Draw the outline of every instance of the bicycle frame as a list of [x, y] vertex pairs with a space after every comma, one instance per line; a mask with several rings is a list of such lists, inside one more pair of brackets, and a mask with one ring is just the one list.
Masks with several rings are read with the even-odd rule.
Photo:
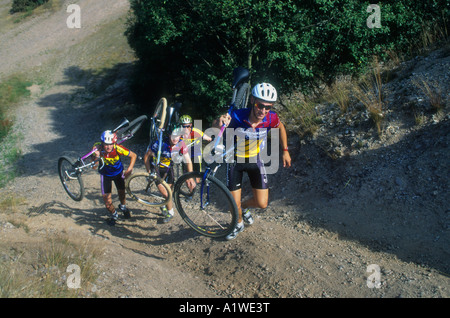
[[[234, 79], [232, 85], [232, 98], [227, 114], [231, 116], [231, 114], [235, 106], [236, 99], [239, 85], [249, 78], [249, 74], [248, 70], [244, 69], [245, 68], [238, 67], [233, 71], [233, 75]], [[215, 149], [218, 146], [219, 142], [222, 137], [225, 130], [226, 126], [224, 123], [221, 127], [221, 128], [214, 146]]]
[[[78, 159], [77, 161], [81, 163], [82, 165], [78, 167], [75, 168], [76, 171], [81, 173], [86, 168], [90, 168], [94, 166], [98, 162], [103, 160], [100, 158], [93, 161], [89, 163], [85, 163], [84, 160], [85, 160], [91, 156], [94, 152], [98, 150], [99, 149], [92, 149], [91, 151]], [[129, 121], [125, 118], [112, 132], [116, 132], [120, 129], [125, 127], [129, 125]], [[128, 134], [117, 141], [116, 145], [117, 144], [119, 145], [126, 141], [130, 139], [135, 135], [131, 134]], [[104, 166], [102, 164], [102, 166], [98, 168], [100, 169]]]
[[[156, 162], [155, 162], [150, 163], [156, 167], [160, 165], [166, 166], [167, 168], [171, 168], [170, 167], [166, 165], [161, 163], [160, 158], [161, 160], [161, 153], [163, 138], [165, 130], [165, 126], [169, 127], [169, 129], [172, 128], [172, 117], [178, 112], [181, 107], [181, 103], [175, 103], [175, 104], [168, 107], [168, 111], [165, 116], [168, 118], [166, 122], [166, 118], [162, 119], [167, 123], [161, 127], [157, 125], [156, 119], [155, 117], [151, 117], [152, 125], [157, 128], [158, 150], [156, 156]], [[154, 142], [151, 139], [150, 142]]]

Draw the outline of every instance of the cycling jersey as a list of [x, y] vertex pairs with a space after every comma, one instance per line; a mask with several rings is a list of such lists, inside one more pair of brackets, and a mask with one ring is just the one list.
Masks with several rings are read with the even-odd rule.
[[[108, 153], [102, 149], [100, 151], [100, 155], [103, 160], [104, 164], [103, 168], [99, 170], [99, 173], [107, 177], [115, 177], [123, 172], [123, 165], [120, 159], [120, 155], [129, 156], [130, 150], [120, 145], [114, 145], [113, 150], [109, 153]], [[98, 146], [98, 143], [95, 145]]]
[[193, 127], [190, 132], [188, 136], [186, 137], [183, 136], [182, 139], [189, 148], [189, 153], [190, 151], [191, 158], [197, 157], [202, 155], [202, 144], [201, 146], [202, 138], [204, 133], [200, 130], [194, 127]]
[[[164, 140], [161, 147], [160, 162], [160, 167], [170, 166], [173, 162], [172, 157], [178, 154], [182, 155], [186, 153], [187, 149], [185, 143], [180, 140], [175, 146], [171, 146], [169, 140]], [[153, 161], [156, 163], [159, 145], [159, 141], [156, 141], [148, 147], [155, 155]]]
[[278, 116], [274, 111], [269, 111], [262, 121], [261, 121], [254, 129], [249, 121], [250, 112], [252, 111], [252, 108], [236, 109], [231, 115], [231, 121], [227, 128], [235, 128], [236, 142], [236, 149], [235, 153], [237, 157], [249, 158], [257, 155], [266, 144], [267, 136], [271, 128], [276, 128], [281, 124]]
[[249, 120], [252, 108], [244, 108], [232, 112], [230, 124], [227, 127], [234, 129], [235, 141], [235, 156], [243, 158], [254, 158], [256, 155], [256, 161], [248, 162], [235, 162], [227, 164], [227, 186], [230, 191], [233, 191], [241, 189], [243, 177], [243, 172], [247, 172], [252, 188], [257, 189], [268, 189], [268, 178], [262, 158], [258, 155], [265, 146], [270, 129], [279, 127], [280, 123], [279, 117], [275, 112], [269, 111], [262, 121], [254, 128], [252, 126]]

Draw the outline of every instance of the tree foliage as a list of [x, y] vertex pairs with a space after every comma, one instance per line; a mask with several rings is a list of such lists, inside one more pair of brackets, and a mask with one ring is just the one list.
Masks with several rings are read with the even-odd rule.
[[329, 82], [339, 73], [355, 73], [368, 62], [373, 55], [383, 56], [388, 50], [403, 51], [411, 47], [426, 25], [437, 23], [447, 28], [450, 6], [447, 0], [431, 0], [424, 2], [408, 0], [385, 1], [381, 3], [381, 28], [369, 28], [366, 23], [370, 14], [366, 10], [370, 2], [356, 0], [152, 0], [131, 0], [132, 13], [127, 32], [128, 39], [140, 60], [142, 73], [136, 85], [142, 91], [155, 94], [154, 99], [161, 95], [171, 96], [179, 94], [193, 106], [198, 116], [215, 113], [229, 101], [230, 93], [229, 85], [232, 69], [239, 65], [251, 69], [251, 82], [270, 81], [282, 94], [298, 89], [309, 90], [320, 82]]

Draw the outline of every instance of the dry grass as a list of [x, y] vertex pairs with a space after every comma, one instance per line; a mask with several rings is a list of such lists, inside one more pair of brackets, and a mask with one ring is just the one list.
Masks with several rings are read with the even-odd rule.
[[[0, 252], [2, 256], [0, 260], [0, 298], [15, 298], [19, 297], [28, 298], [34, 297], [45, 298], [67, 298], [83, 296], [95, 296], [95, 292], [92, 292], [93, 285], [98, 275], [98, 271], [95, 266], [95, 260], [100, 251], [88, 242], [76, 242], [65, 237], [49, 237], [46, 241], [39, 243], [30, 242], [25, 245], [12, 244], [0, 245]], [[66, 270], [71, 263], [80, 266], [80, 289], [69, 288], [67, 281], [72, 273]]]
[[[83, 241], [75, 239], [65, 233], [44, 237], [23, 235], [22, 229], [27, 235], [30, 231], [27, 223], [30, 216], [24, 213], [23, 205], [27, 204], [25, 199], [13, 193], [6, 194], [0, 202], [0, 226], [12, 231], [18, 231], [14, 236], [20, 235], [20, 238], [9, 241], [5, 237], [0, 243], [0, 298], [12, 298], [23, 297], [27, 298], [36, 297], [50, 298], [63, 297], [96, 296], [92, 291], [92, 284], [96, 281], [98, 270], [94, 264], [102, 249], [88, 240]], [[72, 272], [67, 272], [67, 267], [73, 263], [80, 267], [80, 289], [69, 288], [67, 281]]]
[[442, 90], [438, 82], [434, 81], [430, 82], [423, 78], [417, 78], [413, 80], [414, 85], [422, 91], [422, 92], [428, 99], [433, 110], [437, 112], [441, 111], [445, 105], [445, 101], [443, 97]]
[[359, 82], [352, 87], [352, 92], [357, 99], [364, 105], [368, 112], [376, 127], [378, 134], [381, 135], [382, 131], [382, 123], [384, 116], [384, 110], [385, 106], [383, 90], [383, 86], [381, 78], [381, 66], [376, 57], [372, 64], [371, 71], [367, 75], [363, 76]]
[[347, 77], [340, 79], [336, 80], [329, 89], [327, 93], [328, 97], [327, 98], [329, 102], [336, 103], [340, 109], [342, 114], [346, 113], [350, 104], [350, 100], [351, 88], [353, 85], [351, 79]]
[[305, 97], [302, 93], [298, 93], [292, 95], [287, 101], [284, 105], [285, 107], [278, 112], [280, 116], [285, 124], [288, 130], [293, 131], [301, 137], [314, 134], [319, 127], [320, 122], [320, 118], [317, 113], [315, 109], [316, 102], [312, 99]]

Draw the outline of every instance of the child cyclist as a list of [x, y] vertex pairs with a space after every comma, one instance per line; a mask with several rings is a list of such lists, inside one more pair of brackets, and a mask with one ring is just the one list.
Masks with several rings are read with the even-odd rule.
[[[132, 172], [137, 156], [135, 153], [120, 145], [116, 144], [117, 140], [117, 135], [108, 130], [101, 135], [101, 142], [96, 143], [94, 146], [95, 151], [93, 155], [96, 158], [101, 158], [103, 162], [103, 166], [99, 170], [101, 177], [101, 188], [103, 200], [105, 204], [106, 209], [110, 212], [111, 216], [107, 222], [109, 225], [114, 226], [118, 218], [118, 214], [112, 202], [112, 182], [114, 182], [118, 193], [120, 202], [119, 206], [119, 210], [123, 212], [125, 218], [130, 218], [130, 212], [126, 206], [125, 183], [124, 179], [129, 176]], [[124, 167], [120, 159], [120, 156], [125, 156], [130, 157], [130, 163], [127, 170], [124, 172]]]
[[[184, 142], [179, 138], [184, 134], [184, 130], [182, 128], [178, 128], [171, 133], [170, 137], [163, 140], [161, 148], [160, 158], [160, 162], [158, 166], [156, 166], [156, 159], [159, 147], [159, 142], [158, 140], [154, 142], [147, 148], [147, 152], [144, 156], [144, 161], [147, 172], [154, 172], [161, 178], [172, 188], [174, 183], [173, 162], [173, 157], [181, 155], [186, 164], [188, 172], [193, 172], [193, 165], [187, 148]], [[167, 223], [174, 217], [173, 202], [169, 201], [166, 206], [162, 208], [163, 217], [163, 222]], [[195, 181], [191, 178], [188, 182], [188, 187], [192, 190], [195, 186]], [[158, 187], [161, 193], [167, 197], [167, 193], [163, 186], [159, 185]]]

